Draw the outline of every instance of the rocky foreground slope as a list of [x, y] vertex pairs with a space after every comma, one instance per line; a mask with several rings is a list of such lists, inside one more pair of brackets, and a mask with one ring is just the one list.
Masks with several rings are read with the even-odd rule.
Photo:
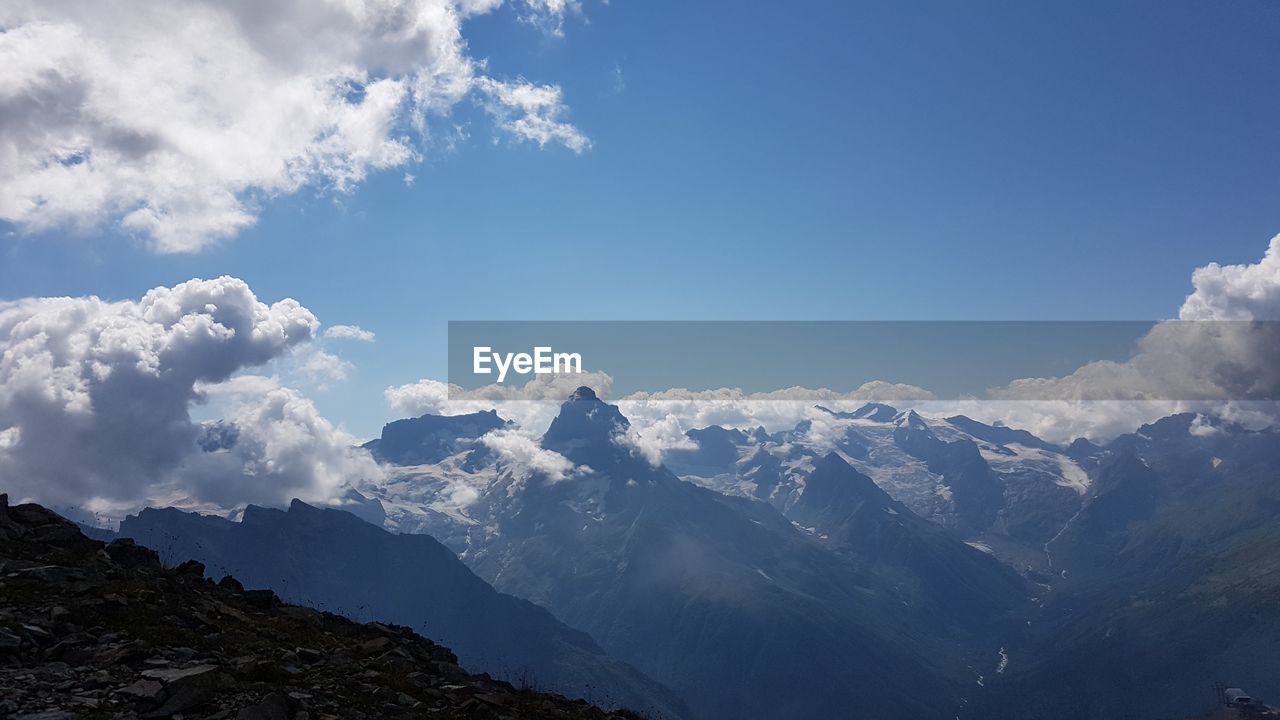
[[451, 550], [426, 535], [393, 534], [338, 509], [312, 507], [295, 499], [287, 511], [247, 506], [239, 522], [167, 509], [146, 509], [125, 519], [118, 534], [159, 551], [162, 560], [172, 564], [191, 559], [206, 565], [206, 577], [217, 579], [229, 573], [249, 587], [271, 589], [284, 600], [361, 620], [376, 620], [407, 626], [455, 652], [464, 667], [571, 697], [586, 697], [603, 706], [631, 708], [654, 720], [678, 720], [689, 715], [674, 693], [602, 650], [587, 634], [561, 623], [545, 609], [496, 590], [466, 567]]
[[85, 537], [72, 523], [38, 505], [9, 506], [7, 496], [0, 494], [0, 717], [51, 720], [63, 718], [236, 718], [240, 720], [306, 720], [332, 718], [542, 718], [635, 720], [638, 716], [626, 711], [607, 712], [588, 704], [469, 674], [459, 667], [452, 652], [402, 627], [356, 623], [329, 613], [283, 604], [269, 591], [246, 591], [232, 577], [213, 584], [197, 562], [162, 568], [155, 553], [126, 539], [106, 544]]

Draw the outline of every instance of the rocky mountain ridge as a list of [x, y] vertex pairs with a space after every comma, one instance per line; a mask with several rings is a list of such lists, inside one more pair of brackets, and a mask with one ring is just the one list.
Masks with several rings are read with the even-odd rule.
[[453, 653], [406, 628], [376, 623], [361, 624], [330, 613], [284, 604], [269, 590], [246, 590], [230, 575], [215, 583], [205, 577], [203, 565], [192, 562], [164, 568], [155, 552], [124, 538], [107, 544], [85, 537], [73, 523], [35, 504], [9, 506], [7, 496], [0, 493], [0, 716], [21, 720], [192, 718], [251, 720], [337, 720], [341, 718], [540, 718], [548, 720], [639, 720], [629, 711], [611, 711], [463, 671]]
[[626, 664], [606, 654], [590, 636], [559, 621], [546, 610], [522, 599], [498, 592], [464, 565], [449, 549], [427, 535], [393, 534], [340, 510], [313, 507], [296, 500], [284, 511], [249, 505], [239, 522], [170, 509], [147, 509], [121, 523], [120, 535], [161, 550], [163, 559], [194, 558], [207, 566], [210, 578], [230, 573], [251, 587], [271, 588], [288, 601], [359, 619], [371, 619], [408, 626], [455, 651], [463, 666], [514, 681], [523, 681], [573, 697], [590, 697], [600, 704], [633, 708], [652, 718], [675, 720], [687, 713], [673, 693]]

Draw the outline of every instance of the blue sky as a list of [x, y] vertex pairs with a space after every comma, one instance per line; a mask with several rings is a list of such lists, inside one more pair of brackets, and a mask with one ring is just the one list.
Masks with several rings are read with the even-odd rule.
[[463, 105], [455, 116], [470, 136], [451, 151], [430, 151], [407, 187], [401, 169], [375, 174], [348, 195], [303, 191], [261, 201], [259, 222], [238, 237], [194, 255], [156, 255], [137, 238], [109, 230], [28, 234], [10, 225], [0, 240], [0, 298], [69, 294], [135, 299], [150, 287], [227, 273], [245, 279], [265, 301], [294, 296], [328, 324], [355, 323], [378, 333], [375, 345], [344, 344], [341, 354], [358, 368], [351, 379], [315, 396], [323, 412], [365, 436], [390, 417], [380, 394], [385, 386], [445, 375], [445, 330], [448, 319], [1126, 319], [1172, 316], [1189, 289], [1190, 271], [1208, 262], [1253, 263], [1279, 228], [1280, 6], [1270, 2], [1026, 2], [688, 3], [588, 0], [556, 38], [513, 20], [508, 8], [463, 26], [473, 55], [488, 59], [490, 73], [560, 84], [574, 124], [594, 142], [585, 153], [512, 142], [495, 134], [476, 109]]

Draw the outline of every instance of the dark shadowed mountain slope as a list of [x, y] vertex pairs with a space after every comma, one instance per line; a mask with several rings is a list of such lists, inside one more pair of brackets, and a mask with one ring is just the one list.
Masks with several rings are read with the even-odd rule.
[[1004, 503], [1004, 488], [981, 453], [977, 444], [967, 439], [948, 441], [941, 439], [915, 411], [909, 411], [905, 419], [894, 431], [894, 440], [904, 451], [925, 462], [929, 471], [942, 477], [954, 499], [957, 514], [964, 528], [978, 532], [984, 531], [994, 524]]
[[1042, 440], [1026, 430], [1016, 429], [1001, 425], [990, 425], [974, 420], [963, 415], [958, 415], [946, 418], [946, 422], [975, 438], [988, 441], [1003, 446], [1015, 444], [1056, 452], [1061, 452], [1063, 448]]
[[464, 672], [451, 652], [403, 627], [360, 623], [309, 608], [283, 605], [270, 591], [245, 591], [233, 577], [214, 585], [197, 562], [185, 562], [172, 569], [162, 566], [156, 553], [125, 538], [108, 544], [85, 538], [72, 523], [37, 505], [8, 506], [6, 495], [0, 494], [0, 717], [39, 719], [171, 717], [282, 720], [306, 718], [491, 718], [495, 720], [639, 720], [633, 712], [612, 712]]
[[690, 430], [685, 434], [694, 442], [695, 448], [680, 448], [667, 451], [664, 461], [670, 466], [678, 466], [681, 474], [693, 474], [705, 476], [712, 476], [722, 473], [733, 473], [739, 460], [740, 448], [748, 443], [751, 436], [740, 430], [711, 426], [706, 428]]
[[892, 587], [905, 605], [912, 606], [920, 622], [934, 625], [994, 623], [1002, 616], [1019, 607], [1027, 591], [1021, 576], [993, 557], [956, 540], [950, 532], [913, 514], [833, 451], [818, 462], [806, 480], [803, 492], [787, 513], [790, 518], [802, 526], [812, 527], [829, 545], [856, 566], [879, 577], [886, 587]]
[[161, 550], [165, 557], [193, 558], [205, 564], [212, 575], [232, 574], [248, 587], [273, 589], [287, 600], [360, 619], [374, 619], [406, 625], [453, 648], [465, 666], [503, 677], [526, 680], [555, 691], [635, 708], [657, 717], [676, 717], [684, 713], [680, 703], [670, 692], [619, 660], [608, 657], [587, 634], [566, 626], [541, 607], [498, 592], [470, 571], [451, 551], [427, 535], [394, 535], [341, 511], [315, 508], [295, 500], [287, 512], [250, 506], [240, 523], [173, 510], [147, 509], [123, 522], [120, 534]]
[[1017, 706], [1024, 718], [1080, 717], [1107, 720], [1135, 717], [1174, 717], [1205, 702], [1208, 684], [1222, 678], [1249, 688], [1257, 697], [1280, 697], [1280, 565], [1280, 436], [1273, 430], [1253, 432], [1214, 419], [1189, 414], [1169, 417], [1109, 443], [1099, 464], [1094, 497], [1050, 548], [1057, 577], [1028, 647], [1013, 647], [1007, 676], [990, 685], [1003, 713]]

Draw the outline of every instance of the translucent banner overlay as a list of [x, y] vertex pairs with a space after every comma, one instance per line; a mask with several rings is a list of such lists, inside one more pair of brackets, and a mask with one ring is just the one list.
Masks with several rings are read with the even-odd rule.
[[605, 376], [608, 393], [615, 397], [677, 389], [700, 391], [733, 388], [752, 393], [772, 393], [781, 401], [803, 389], [828, 389], [842, 393], [872, 388], [878, 401], [925, 399], [1080, 400], [1274, 400], [1280, 397], [1280, 323], [1272, 321], [450, 321], [447, 367], [451, 398], [496, 398], [559, 401], [559, 392], [580, 377], [593, 387]]

